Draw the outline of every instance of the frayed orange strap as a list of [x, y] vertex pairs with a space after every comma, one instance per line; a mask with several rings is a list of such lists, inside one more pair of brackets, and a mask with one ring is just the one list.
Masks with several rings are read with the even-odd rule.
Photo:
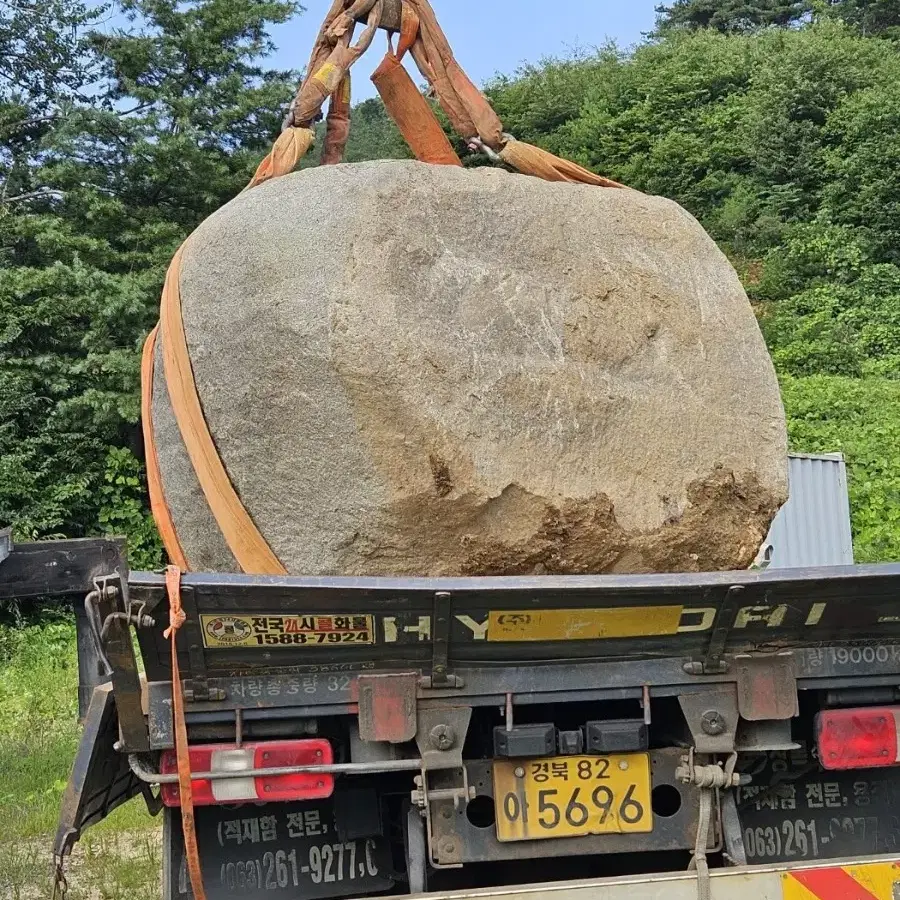
[[542, 178], [546, 181], [580, 183], [601, 187], [624, 188], [622, 184], [598, 175], [583, 167], [554, 155], [536, 146], [509, 138], [499, 154], [501, 160], [524, 174]]
[[320, 161], [321, 165], [335, 165], [342, 162], [350, 131], [351, 87], [351, 77], [348, 73], [336, 92], [331, 97], [329, 103], [329, 109], [326, 121], [326, 132]]
[[235, 490], [213, 439], [201, 405], [193, 373], [182, 313], [180, 286], [181, 265], [185, 244], [176, 253], [168, 270], [162, 297], [160, 327], [163, 338], [163, 356], [170, 402], [186, 449], [208, 505], [230, 550], [243, 571], [248, 574], [266, 575], [286, 574], [286, 570], [259, 531]]
[[460, 161], [428, 102], [416, 86], [398, 57], [389, 53], [371, 77], [388, 113], [418, 161], [434, 164], [462, 166]]
[[289, 127], [278, 138], [269, 154], [263, 159], [250, 183], [243, 189], [246, 191], [267, 181], [290, 173], [309, 150], [315, 139], [315, 132], [308, 128]]
[[172, 562], [184, 570], [189, 569], [186, 557], [176, 531], [171, 513], [165, 498], [154, 433], [152, 411], [152, 390], [155, 372], [155, 358], [159, 328], [158, 324], [149, 334], [144, 345], [142, 357], [141, 378], [143, 387], [141, 402], [141, 422], [144, 442], [146, 471], [152, 515], [155, 521], [167, 555]]

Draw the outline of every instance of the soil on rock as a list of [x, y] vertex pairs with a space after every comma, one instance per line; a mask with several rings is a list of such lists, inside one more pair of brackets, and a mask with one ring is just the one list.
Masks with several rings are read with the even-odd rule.
[[[503, 172], [384, 162], [309, 169], [243, 194], [200, 226], [185, 251], [181, 284], [185, 325], [198, 389], [212, 434], [233, 483], [262, 533], [289, 570], [296, 574], [429, 575], [717, 570], [749, 565], [786, 495], [786, 432], [777, 379], [750, 306], [732, 266], [694, 219], [674, 202], [632, 191], [548, 183]], [[161, 376], [155, 385], [154, 416], [166, 496], [192, 567], [233, 571], [236, 566], [209, 514], [178, 433]]]

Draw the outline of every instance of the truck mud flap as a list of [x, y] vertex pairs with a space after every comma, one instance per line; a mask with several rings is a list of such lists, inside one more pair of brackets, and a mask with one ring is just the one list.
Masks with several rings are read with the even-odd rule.
[[[390, 842], [385, 836], [360, 836], [356, 831], [346, 832], [335, 825], [335, 806], [329, 801], [198, 807], [195, 812], [198, 846], [207, 900], [233, 900], [264, 897], [268, 900], [317, 900], [383, 894], [395, 887], [398, 877], [394, 871]], [[193, 897], [187, 872], [180, 813], [178, 808], [165, 808], [163, 831], [163, 900], [189, 900]]]
[[135, 777], [129, 766], [127, 756], [114, 750], [114, 744], [119, 738], [119, 724], [111, 684], [103, 684], [94, 689], [84, 722], [84, 728], [72, 771], [62, 802], [59, 823], [54, 844], [54, 856], [61, 858], [68, 854], [86, 828], [102, 820], [113, 810], [131, 798], [144, 794], [151, 812], [158, 812], [159, 806], [149, 787]]
[[834, 859], [850, 859], [900, 853], [900, 824], [897, 811], [900, 800], [900, 769], [892, 767], [839, 771], [823, 771], [805, 744], [794, 750], [748, 755], [739, 768], [753, 777], [752, 784], [735, 789], [735, 798], [741, 838], [747, 862], [752, 865], [786, 863], [809, 863]]

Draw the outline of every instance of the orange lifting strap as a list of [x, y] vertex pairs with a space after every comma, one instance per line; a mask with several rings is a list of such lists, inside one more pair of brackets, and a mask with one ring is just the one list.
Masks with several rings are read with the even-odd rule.
[[181, 570], [176, 566], [168, 566], [165, 573], [165, 581], [169, 606], [170, 623], [164, 634], [171, 646], [173, 724], [184, 844], [187, 867], [193, 893], [194, 900], [207, 900], [203, 883], [196, 832], [191, 774], [182, 682], [180, 676], [176, 639], [177, 633], [186, 620], [181, 601]]
[[[618, 188], [623, 186], [504, 133], [498, 116], [457, 62], [429, 0], [400, 0], [400, 26], [396, 53], [389, 37], [387, 54], [372, 77], [385, 106], [417, 159], [431, 164], [462, 165], [429, 104], [403, 66], [404, 56], [409, 52], [451, 124], [472, 149], [480, 150], [523, 173], [549, 180]], [[152, 422], [154, 363], [160, 341], [166, 386], [177, 424], [206, 501], [240, 569], [249, 574], [285, 574], [285, 569], [246, 510], [227, 473], [205, 419], [195, 382], [182, 315], [180, 284], [183, 244], [169, 266], [163, 293], [159, 325], [147, 337], [142, 364], [142, 412], [151, 508], [171, 562], [186, 571], [190, 564], [181, 545], [164, 492]], [[350, 69], [370, 45], [382, 21], [386, 0], [334, 0], [316, 39], [305, 78], [292, 104], [286, 126], [245, 190], [291, 172], [315, 141], [314, 124], [320, 119], [325, 101], [330, 99], [322, 157], [323, 165], [341, 162], [350, 129]], [[356, 44], [352, 43], [357, 20], [366, 20], [366, 27]]]

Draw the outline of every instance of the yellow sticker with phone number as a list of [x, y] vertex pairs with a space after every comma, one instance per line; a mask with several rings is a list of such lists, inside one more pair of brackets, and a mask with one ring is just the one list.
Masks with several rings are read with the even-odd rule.
[[200, 615], [204, 646], [211, 649], [285, 649], [298, 647], [368, 645], [375, 643], [373, 617], [368, 615], [305, 614], [301, 615], [268, 614], [252, 616], [237, 614], [219, 614], [215, 615]]

